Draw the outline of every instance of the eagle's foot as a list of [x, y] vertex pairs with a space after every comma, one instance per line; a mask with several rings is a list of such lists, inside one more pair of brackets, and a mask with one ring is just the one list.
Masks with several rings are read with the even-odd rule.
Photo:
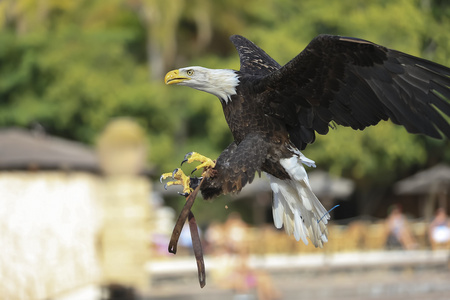
[[191, 179], [189, 176], [185, 175], [183, 171], [181, 169], [177, 168], [171, 173], [163, 173], [160, 178], [160, 180], [161, 184], [163, 180], [170, 177], [175, 180], [167, 182], [164, 187], [166, 189], [170, 186], [175, 185], [179, 185], [183, 186], [183, 193], [180, 194], [185, 196], [189, 195], [193, 190], [191, 186]]
[[197, 161], [201, 163], [201, 164], [196, 167], [191, 173], [191, 174], [198, 170], [199, 169], [203, 168], [204, 172], [215, 167], [215, 161], [211, 160], [211, 159], [200, 154], [195, 152], [190, 152], [185, 155], [184, 159], [181, 164], [182, 165], [187, 162], [187, 163], [191, 163], [195, 161]]

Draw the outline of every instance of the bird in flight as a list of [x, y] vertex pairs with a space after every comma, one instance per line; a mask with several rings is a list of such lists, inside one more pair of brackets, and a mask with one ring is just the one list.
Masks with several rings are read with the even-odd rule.
[[[328, 236], [326, 225], [329, 219], [329, 214], [312, 191], [304, 165], [311, 167], [315, 166], [314, 161], [304, 156], [301, 152], [307, 145], [314, 142], [316, 134], [327, 134], [332, 122], [360, 130], [389, 118], [393, 123], [404, 126], [408, 132], [426, 135], [435, 138], [450, 137], [450, 69], [436, 63], [381, 46], [362, 39], [328, 35], [320, 35], [313, 39], [303, 51], [286, 64], [282, 66], [252, 42], [242, 36], [234, 35], [230, 39], [236, 48], [240, 58], [240, 70], [212, 69], [196, 66], [170, 71], [165, 77], [165, 84], [186, 86], [212, 94], [218, 97], [222, 105], [225, 118], [235, 140], [214, 161], [195, 152], [186, 154], [184, 162], [200, 162], [196, 169], [204, 168], [200, 190], [206, 200], [222, 194], [239, 192], [247, 183], [251, 183], [257, 173], [266, 172], [274, 195], [272, 207], [274, 223], [277, 228], [284, 227], [287, 233], [308, 244], [308, 237], [316, 247], [322, 247]], [[160, 179], [173, 178], [167, 185], [182, 184], [186, 193], [191, 192], [194, 185], [199, 183], [183, 173], [179, 168], [172, 173], [164, 173]]]

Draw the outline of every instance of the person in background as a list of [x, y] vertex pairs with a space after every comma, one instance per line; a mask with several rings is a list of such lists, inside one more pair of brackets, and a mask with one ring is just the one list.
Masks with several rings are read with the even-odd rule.
[[429, 230], [428, 234], [430, 241], [431, 246], [433, 250], [438, 249], [448, 248], [450, 245], [450, 221], [448, 217], [444, 208], [438, 208], [435, 217], [429, 226]]
[[407, 219], [402, 212], [401, 206], [395, 205], [392, 209], [386, 221], [386, 228], [387, 234], [386, 247], [389, 249], [404, 249], [408, 250], [416, 248], [417, 244], [410, 230], [409, 225]]
[[[216, 224], [206, 232], [210, 242], [209, 249], [215, 250], [211, 254], [215, 257], [216, 267], [212, 275], [213, 279], [217, 286], [223, 289], [231, 289], [234, 293], [233, 300], [244, 300], [255, 299], [255, 293], [258, 300], [272, 300], [281, 298], [281, 294], [274, 285], [270, 276], [266, 271], [253, 268], [250, 263], [250, 254], [248, 250], [247, 240], [249, 232], [249, 227], [242, 219], [240, 215], [236, 213], [232, 213], [222, 227], [220, 231]], [[226, 244], [219, 247], [213, 244], [218, 242], [222, 245], [221, 241], [226, 241]]]

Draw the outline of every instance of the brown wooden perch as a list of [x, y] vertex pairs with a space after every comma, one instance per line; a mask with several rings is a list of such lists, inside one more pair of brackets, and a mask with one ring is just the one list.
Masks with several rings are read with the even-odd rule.
[[203, 252], [197, 225], [195, 218], [191, 210], [201, 185], [203, 181], [203, 178], [196, 188], [190, 193], [186, 197], [186, 202], [180, 214], [173, 230], [170, 242], [167, 250], [171, 253], [176, 254], [178, 241], [183, 227], [187, 219], [188, 219], [189, 226], [190, 230], [194, 253], [196, 260], [198, 272], [198, 276], [200, 287], [203, 288], [206, 283], [206, 278], [205, 267], [204, 263]]

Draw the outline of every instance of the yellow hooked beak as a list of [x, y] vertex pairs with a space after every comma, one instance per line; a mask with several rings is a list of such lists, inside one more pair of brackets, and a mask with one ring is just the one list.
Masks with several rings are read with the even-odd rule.
[[166, 85], [176, 84], [186, 80], [187, 80], [191, 79], [189, 77], [181, 76], [179, 74], [179, 70], [172, 70], [165, 75], [165, 79], [164, 80]]

